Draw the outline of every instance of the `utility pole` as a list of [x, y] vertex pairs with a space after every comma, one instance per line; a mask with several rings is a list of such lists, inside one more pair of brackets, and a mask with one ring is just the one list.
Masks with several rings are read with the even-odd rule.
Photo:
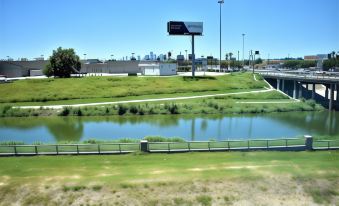
[[242, 57], [243, 63], [243, 67], [245, 65], [244, 58], [244, 40], [245, 34], [244, 33], [242, 34], [243, 40], [243, 59]]
[[221, 57], [222, 55], [221, 56], [222, 45], [221, 47], [222, 43], [221, 38], [222, 29], [221, 22], [222, 24], [221, 20], [222, 21], [221, 15], [221, 11], [222, 5], [224, 2], [224, 0], [221, 0], [217, 2], [220, 4], [220, 49], [219, 53], [220, 51], [219, 56], [219, 70], [221, 73]]

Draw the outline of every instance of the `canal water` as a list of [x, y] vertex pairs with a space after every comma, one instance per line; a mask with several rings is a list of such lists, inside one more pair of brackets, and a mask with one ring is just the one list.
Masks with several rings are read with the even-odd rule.
[[20, 118], [0, 118], [0, 142], [7, 141], [22, 141], [26, 143], [42, 142], [47, 143], [55, 143], [61, 141], [81, 141], [91, 139], [109, 140], [125, 138], [131, 138], [140, 139], [146, 136], [152, 136], [157, 135], [167, 137], [181, 137], [187, 140], [195, 141], [208, 140], [247, 139], [270, 139], [301, 136], [306, 134], [324, 136], [339, 136], [339, 112], [321, 111], [323, 112], [299, 112], [256, 114], [228, 115], [199, 115], [201, 116], [171, 115], [139, 116], [111, 117], [42, 117]]

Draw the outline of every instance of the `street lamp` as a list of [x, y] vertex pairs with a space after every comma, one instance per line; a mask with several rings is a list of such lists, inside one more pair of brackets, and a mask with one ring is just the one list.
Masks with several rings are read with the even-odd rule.
[[220, 49], [219, 53], [220, 51], [219, 55], [220, 53], [219, 60], [219, 70], [221, 73], [221, 49], [222, 51], [221, 44], [221, 31], [222, 33], [221, 28], [221, 19], [222, 21], [221, 16], [221, 11], [222, 5], [224, 2], [224, 0], [219, 0], [218, 2], [220, 5]]
[[244, 33], [242, 34], [243, 40], [243, 67], [245, 65], [244, 62], [244, 40], [245, 34]]

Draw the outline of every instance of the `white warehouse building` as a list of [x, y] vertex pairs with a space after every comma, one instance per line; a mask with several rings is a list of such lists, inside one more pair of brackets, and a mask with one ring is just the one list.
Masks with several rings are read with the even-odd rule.
[[138, 65], [142, 73], [142, 75], [149, 76], [165, 76], [176, 75], [177, 73], [177, 64], [163, 63], [159, 63], [152, 62], [148, 63], [143, 63]]

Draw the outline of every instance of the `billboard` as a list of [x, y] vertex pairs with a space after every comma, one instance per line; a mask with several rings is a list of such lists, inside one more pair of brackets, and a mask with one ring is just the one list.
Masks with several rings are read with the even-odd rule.
[[171, 35], [202, 35], [203, 31], [203, 22], [189, 22], [175, 21], [171, 21], [167, 23], [167, 30], [170, 36]]

